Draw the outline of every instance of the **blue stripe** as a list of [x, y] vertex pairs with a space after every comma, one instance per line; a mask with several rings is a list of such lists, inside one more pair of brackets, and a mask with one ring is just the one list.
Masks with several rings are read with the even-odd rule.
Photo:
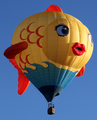
[[36, 66], [36, 69], [34, 70], [30, 68], [25, 68], [25, 70], [28, 70], [28, 73], [24, 73], [27, 77], [36, 87], [38, 89], [41, 87], [49, 85], [53, 85], [58, 86], [64, 88], [72, 81], [75, 76], [77, 72], [78, 71], [74, 72], [70, 71], [69, 70], [56, 67], [54, 64], [48, 62], [43, 62], [47, 64], [48, 64], [48, 68], [47, 66], [46, 68], [41, 65], [37, 64], [32, 64], [32, 66]]

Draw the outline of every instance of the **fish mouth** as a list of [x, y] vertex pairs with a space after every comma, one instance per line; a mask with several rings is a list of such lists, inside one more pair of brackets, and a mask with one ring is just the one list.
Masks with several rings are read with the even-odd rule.
[[83, 44], [81, 44], [77, 42], [72, 46], [72, 50], [74, 54], [79, 56], [83, 55], [86, 51], [85, 49], [85, 45]]

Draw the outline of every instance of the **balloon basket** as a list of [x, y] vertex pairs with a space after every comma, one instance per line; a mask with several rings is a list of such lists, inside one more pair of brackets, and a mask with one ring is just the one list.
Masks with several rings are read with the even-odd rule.
[[47, 111], [49, 115], [51, 115], [55, 114], [55, 111], [54, 104], [50, 103], [48, 105], [48, 111]]

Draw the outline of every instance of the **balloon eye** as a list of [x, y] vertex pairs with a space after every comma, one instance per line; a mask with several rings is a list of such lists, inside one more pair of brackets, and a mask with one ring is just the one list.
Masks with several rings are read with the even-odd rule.
[[93, 42], [92, 35], [90, 34], [88, 34], [88, 38], [91, 45], [92, 46], [93, 46]]
[[55, 28], [57, 32], [58, 36], [64, 36], [68, 35], [69, 31], [69, 28], [65, 25], [61, 24], [57, 26], [55, 27], [57, 28]]

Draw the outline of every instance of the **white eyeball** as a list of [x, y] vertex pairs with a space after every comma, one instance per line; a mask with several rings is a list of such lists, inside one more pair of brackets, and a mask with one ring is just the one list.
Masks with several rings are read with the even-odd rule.
[[92, 46], [93, 46], [93, 42], [92, 35], [90, 34], [88, 34], [88, 38], [91, 45]]

